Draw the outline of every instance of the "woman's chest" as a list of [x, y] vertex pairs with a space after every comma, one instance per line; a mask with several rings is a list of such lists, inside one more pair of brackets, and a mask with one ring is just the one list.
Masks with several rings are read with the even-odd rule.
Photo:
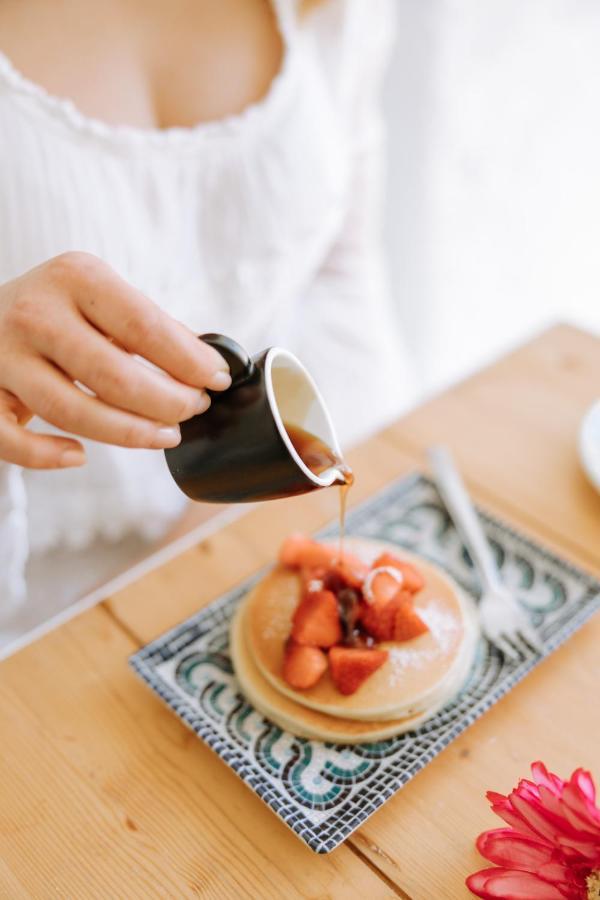
[[148, 128], [186, 127], [236, 114], [265, 95], [283, 60], [284, 45], [274, 6], [269, 0], [172, 0], [167, 4], [150, 0], [107, 0], [100, 5], [92, 0], [64, 0], [59, 4], [46, 0], [30, 0], [26, 3], [10, 2], [0, 4], [0, 48], [20, 72], [54, 96], [68, 98], [81, 113], [113, 125], [122, 124]]
[[167, 305], [188, 291], [201, 292], [204, 302], [227, 303], [234, 309], [254, 301], [264, 309], [307, 282], [329, 250], [350, 201], [350, 133], [323, 67], [306, 46], [298, 45], [288, 51], [282, 69], [263, 100], [236, 116], [188, 129], [162, 131], [112, 127], [82, 115], [75, 107], [48, 97], [0, 66], [0, 232], [7, 237], [0, 244], [0, 279], [6, 279], [64, 250], [79, 249], [98, 254], [127, 278]]

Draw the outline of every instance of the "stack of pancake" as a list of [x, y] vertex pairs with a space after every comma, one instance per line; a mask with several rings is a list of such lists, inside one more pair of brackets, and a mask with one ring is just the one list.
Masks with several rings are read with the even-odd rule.
[[385, 739], [415, 728], [454, 698], [464, 684], [473, 662], [479, 633], [475, 605], [448, 576], [430, 562], [393, 545], [358, 538], [347, 541], [347, 549], [369, 565], [386, 550], [417, 566], [425, 580], [425, 587], [414, 597], [414, 608], [429, 628], [427, 632], [407, 641], [380, 643], [379, 647], [388, 651], [388, 660], [351, 695], [341, 695], [327, 671], [315, 686], [304, 690], [294, 690], [282, 676], [285, 646], [292, 628], [292, 617], [301, 598], [302, 586], [300, 575], [289, 568], [278, 566], [263, 578], [244, 599], [232, 623], [230, 645], [232, 661], [241, 690], [258, 711], [283, 729], [301, 737], [339, 743], [359, 743]]

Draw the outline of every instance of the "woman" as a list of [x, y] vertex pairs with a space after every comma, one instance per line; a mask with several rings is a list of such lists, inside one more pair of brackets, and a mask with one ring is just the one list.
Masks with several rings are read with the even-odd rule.
[[224, 390], [229, 382], [225, 361], [193, 335], [211, 330], [230, 334], [253, 352], [275, 342], [293, 349], [317, 378], [345, 439], [367, 432], [395, 413], [407, 394], [401, 354], [383, 284], [378, 233], [381, 132], [377, 98], [391, 34], [391, 0], [325, 0], [302, 5], [289, 0], [173, 0], [169, 3], [115, 0], [100, 4], [78, 0], [5, 0], [0, 6], [0, 479], [0, 594], [7, 619], [4, 639], [59, 607], [133, 558], [144, 542], [162, 536], [183, 512], [186, 501], [171, 482], [159, 449], [179, 442], [178, 423], [208, 407], [205, 389]]

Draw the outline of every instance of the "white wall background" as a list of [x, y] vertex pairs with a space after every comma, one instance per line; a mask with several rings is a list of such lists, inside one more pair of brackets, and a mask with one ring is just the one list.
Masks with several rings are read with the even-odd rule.
[[386, 233], [394, 294], [417, 364], [423, 390], [432, 390], [460, 376], [552, 321], [566, 319], [600, 332], [600, 3], [590, 0], [397, 0], [399, 32], [386, 90], [386, 108], [389, 124], [389, 176]]

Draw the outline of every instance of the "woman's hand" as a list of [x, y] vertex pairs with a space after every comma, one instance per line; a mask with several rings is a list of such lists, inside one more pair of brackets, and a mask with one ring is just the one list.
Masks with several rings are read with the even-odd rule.
[[[50, 468], [80, 465], [86, 461], [82, 443], [73, 439], [30, 432], [24, 427], [34, 413], [60, 429], [80, 436], [125, 447], [164, 448], [176, 446], [180, 439], [178, 423], [206, 410], [211, 401], [204, 389], [219, 390], [229, 387], [228, 366], [219, 354], [126, 282], [96, 256], [72, 251], [52, 259], [0, 288], [0, 459], [31, 468]], [[164, 371], [158, 371], [130, 355], [135, 353]]]

